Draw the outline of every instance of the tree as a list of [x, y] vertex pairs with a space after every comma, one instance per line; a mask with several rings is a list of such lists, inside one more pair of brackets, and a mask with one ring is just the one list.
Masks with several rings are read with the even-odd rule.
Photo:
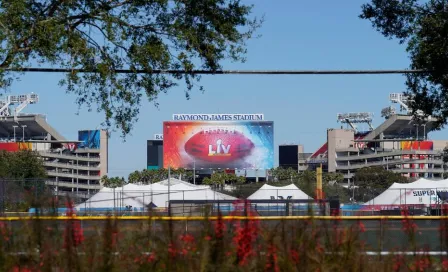
[[113, 188], [121, 187], [125, 185], [125, 181], [123, 177], [112, 177], [110, 178], [105, 175], [101, 179], [101, 181], [104, 187]]
[[14, 180], [22, 186], [27, 186], [30, 182], [31, 186], [37, 186], [36, 180], [39, 184], [43, 184], [42, 180], [47, 177], [47, 173], [42, 160], [36, 152], [28, 150], [22, 150], [15, 152], [8, 152], [2, 150], [0, 153], [0, 178]]
[[[129, 174], [128, 179], [130, 183], [134, 183], [149, 184], [159, 182], [168, 178], [168, 170], [163, 168], [159, 169], [150, 169], [152, 170], [144, 169], [141, 171], [137, 170]], [[193, 176], [191, 170], [187, 170], [183, 168], [177, 169], [171, 169], [171, 177], [180, 179], [188, 181], [191, 181]]]
[[369, 189], [386, 189], [390, 187], [394, 183], [404, 183], [408, 181], [406, 177], [405, 177], [400, 174], [387, 170], [380, 166], [375, 167], [368, 167], [359, 169], [355, 174], [353, 179], [356, 186], [363, 187]]
[[371, 0], [371, 3], [363, 5], [360, 18], [370, 20], [374, 28], [388, 38], [397, 38], [400, 43], [407, 43], [407, 52], [409, 52], [411, 63], [409, 68], [423, 70], [424, 72], [406, 75], [407, 93], [412, 96], [411, 107], [417, 119], [430, 115], [436, 117], [439, 128], [447, 123], [448, 111], [448, 80], [446, 74], [448, 67], [448, 24], [448, 2], [437, 0], [422, 1], [414, 0]]
[[271, 169], [271, 175], [274, 179], [274, 181], [280, 181], [278, 182], [284, 181], [288, 181], [292, 182], [292, 181], [297, 179], [299, 175], [299, 173], [295, 170], [291, 168], [284, 168], [279, 167]]
[[43, 163], [36, 152], [28, 150], [22, 150], [15, 152], [7, 152], [3, 151], [3, 155], [8, 159], [8, 172], [7, 176], [13, 178], [28, 179], [39, 178], [43, 178], [47, 176], [47, 173], [43, 165]]
[[4, 190], [0, 196], [0, 211], [4, 209], [8, 209], [16, 211], [26, 211], [32, 206], [36, 207], [49, 194], [48, 188], [45, 186], [44, 179], [47, 175], [43, 162], [36, 152], [25, 150], [14, 152], [7, 152], [2, 150], [0, 153], [0, 182], [0, 186], [4, 186]]
[[202, 182], [207, 185], [213, 185], [218, 187], [222, 187], [226, 184], [242, 184], [246, 182], [246, 181], [245, 177], [241, 176], [236, 176], [235, 174], [231, 174], [221, 171], [216, 171], [209, 177], [205, 177]]
[[448, 146], [446, 146], [443, 150], [442, 155], [442, 159], [444, 164], [443, 165], [444, 173], [443, 178], [447, 178], [446, 169], [447, 169], [448, 157]]
[[182, 180], [182, 177], [186, 178], [185, 177], [185, 175], [187, 171], [185, 171], [187, 170], [183, 168], [179, 168], [175, 170], [176, 172], [177, 178], [181, 180]]
[[380, 166], [376, 167], [368, 167], [359, 169], [355, 174], [353, 180], [354, 180], [354, 184], [357, 188], [355, 191], [355, 199], [362, 200], [369, 200], [377, 196], [383, 192], [388, 188], [394, 183], [404, 183], [408, 182], [407, 178], [397, 173], [387, 170]]
[[128, 182], [131, 183], [141, 183], [142, 181], [142, 174], [141, 172], [136, 170], [136, 171], [133, 172], [129, 174], [128, 178]]
[[323, 183], [330, 183], [334, 182], [335, 183], [339, 183], [343, 181], [344, 179], [344, 178], [343, 174], [339, 173], [323, 173], [322, 179]]
[[[0, 69], [20, 69], [34, 65], [46, 64], [71, 70], [60, 84], [66, 87], [67, 91], [76, 95], [79, 106], [87, 106], [90, 110], [96, 103], [98, 111], [104, 112], [106, 124], [122, 131], [123, 136], [129, 133], [139, 113], [139, 106], [144, 95], [157, 105], [156, 100], [160, 92], [166, 92], [182, 80], [186, 81], [186, 97], [201, 78], [192, 71], [197, 68], [213, 73], [221, 69], [221, 62], [226, 59], [234, 61], [243, 61], [246, 50], [245, 42], [253, 36], [262, 21], [251, 17], [252, 6], [243, 5], [240, 0], [151, 0], [145, 1], [111, 0], [36, 1], [22, 0], [0, 2]], [[3, 70], [0, 74], [0, 88], [9, 87], [14, 78], [10, 72]], [[155, 73], [155, 71], [178, 70], [184, 73]], [[129, 69], [131, 73], [117, 74], [116, 69]]]

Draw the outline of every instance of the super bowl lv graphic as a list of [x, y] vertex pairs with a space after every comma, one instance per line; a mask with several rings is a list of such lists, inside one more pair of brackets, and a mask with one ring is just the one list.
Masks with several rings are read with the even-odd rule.
[[254, 169], [269, 169], [273, 167], [274, 160], [273, 127], [273, 122], [267, 121], [256, 121], [250, 122], [246, 121], [234, 122], [217, 121], [213, 122], [189, 121], [166, 121], [164, 125], [163, 159], [165, 168], [169, 167], [174, 168], [186, 168], [191, 169], [194, 167], [207, 169], [211, 168]]

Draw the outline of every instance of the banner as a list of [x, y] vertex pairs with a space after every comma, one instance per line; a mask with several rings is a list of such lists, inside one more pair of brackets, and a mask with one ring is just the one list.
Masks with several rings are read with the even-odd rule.
[[[404, 150], [433, 150], [433, 142], [431, 141], [402, 141], [400, 144], [401, 149]], [[410, 163], [412, 164], [403, 164], [403, 168], [406, 169], [421, 169], [428, 168], [428, 164], [414, 164]], [[428, 156], [426, 155], [403, 155], [402, 157], [403, 159], [418, 160], [423, 160], [428, 158]], [[419, 173], [412, 173], [411, 172], [410, 177], [419, 177]]]
[[242, 122], [195, 122], [169, 121], [164, 123], [164, 129], [163, 156], [164, 168], [185, 168], [190, 169], [194, 168], [213, 169], [269, 169], [274, 167], [273, 122], [267, 121], [250, 122], [246, 121]]
[[5, 143], [0, 143], [0, 150], [2, 150], [10, 152], [15, 152], [21, 150], [31, 150], [32, 148], [32, 143], [22, 142], [3, 142]]
[[78, 148], [100, 149], [100, 130], [81, 130], [83, 131], [78, 131], [78, 140], [82, 142], [78, 144]]

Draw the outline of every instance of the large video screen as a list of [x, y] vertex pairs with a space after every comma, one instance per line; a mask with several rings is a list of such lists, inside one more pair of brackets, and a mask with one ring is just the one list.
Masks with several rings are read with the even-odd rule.
[[168, 121], [164, 123], [164, 131], [163, 156], [164, 168], [174, 168], [219, 169], [269, 169], [273, 168], [274, 162], [274, 143], [273, 145], [274, 130], [272, 121], [257, 121], [249, 122], [245, 121], [235, 122], [230, 122], [218, 121], [214, 122], [174, 121]]

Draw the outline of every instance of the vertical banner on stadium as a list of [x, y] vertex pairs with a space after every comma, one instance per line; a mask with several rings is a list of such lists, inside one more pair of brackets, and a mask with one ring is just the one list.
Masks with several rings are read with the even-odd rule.
[[7, 142], [3, 143], [0, 143], [0, 150], [2, 150], [10, 152], [14, 152], [22, 150], [32, 150], [32, 143], [22, 142]]
[[163, 162], [165, 167], [193, 169], [193, 167], [207, 169], [272, 169], [274, 164], [273, 122], [265, 121], [237, 121], [233, 122], [219, 121], [210, 122], [196, 121], [169, 121], [164, 123]]
[[[401, 143], [401, 149], [404, 150], [433, 150], [433, 142], [431, 141], [404, 141], [402, 142]], [[411, 162], [410, 164], [405, 164], [404, 163], [403, 168], [408, 169], [419, 169], [428, 168], [427, 164], [415, 164]], [[408, 159], [412, 160], [414, 159], [419, 160], [419, 159], [423, 160], [428, 158], [428, 156], [426, 155], [403, 155], [403, 159]], [[411, 173], [410, 177], [417, 177], [420, 176], [416, 173]]]

